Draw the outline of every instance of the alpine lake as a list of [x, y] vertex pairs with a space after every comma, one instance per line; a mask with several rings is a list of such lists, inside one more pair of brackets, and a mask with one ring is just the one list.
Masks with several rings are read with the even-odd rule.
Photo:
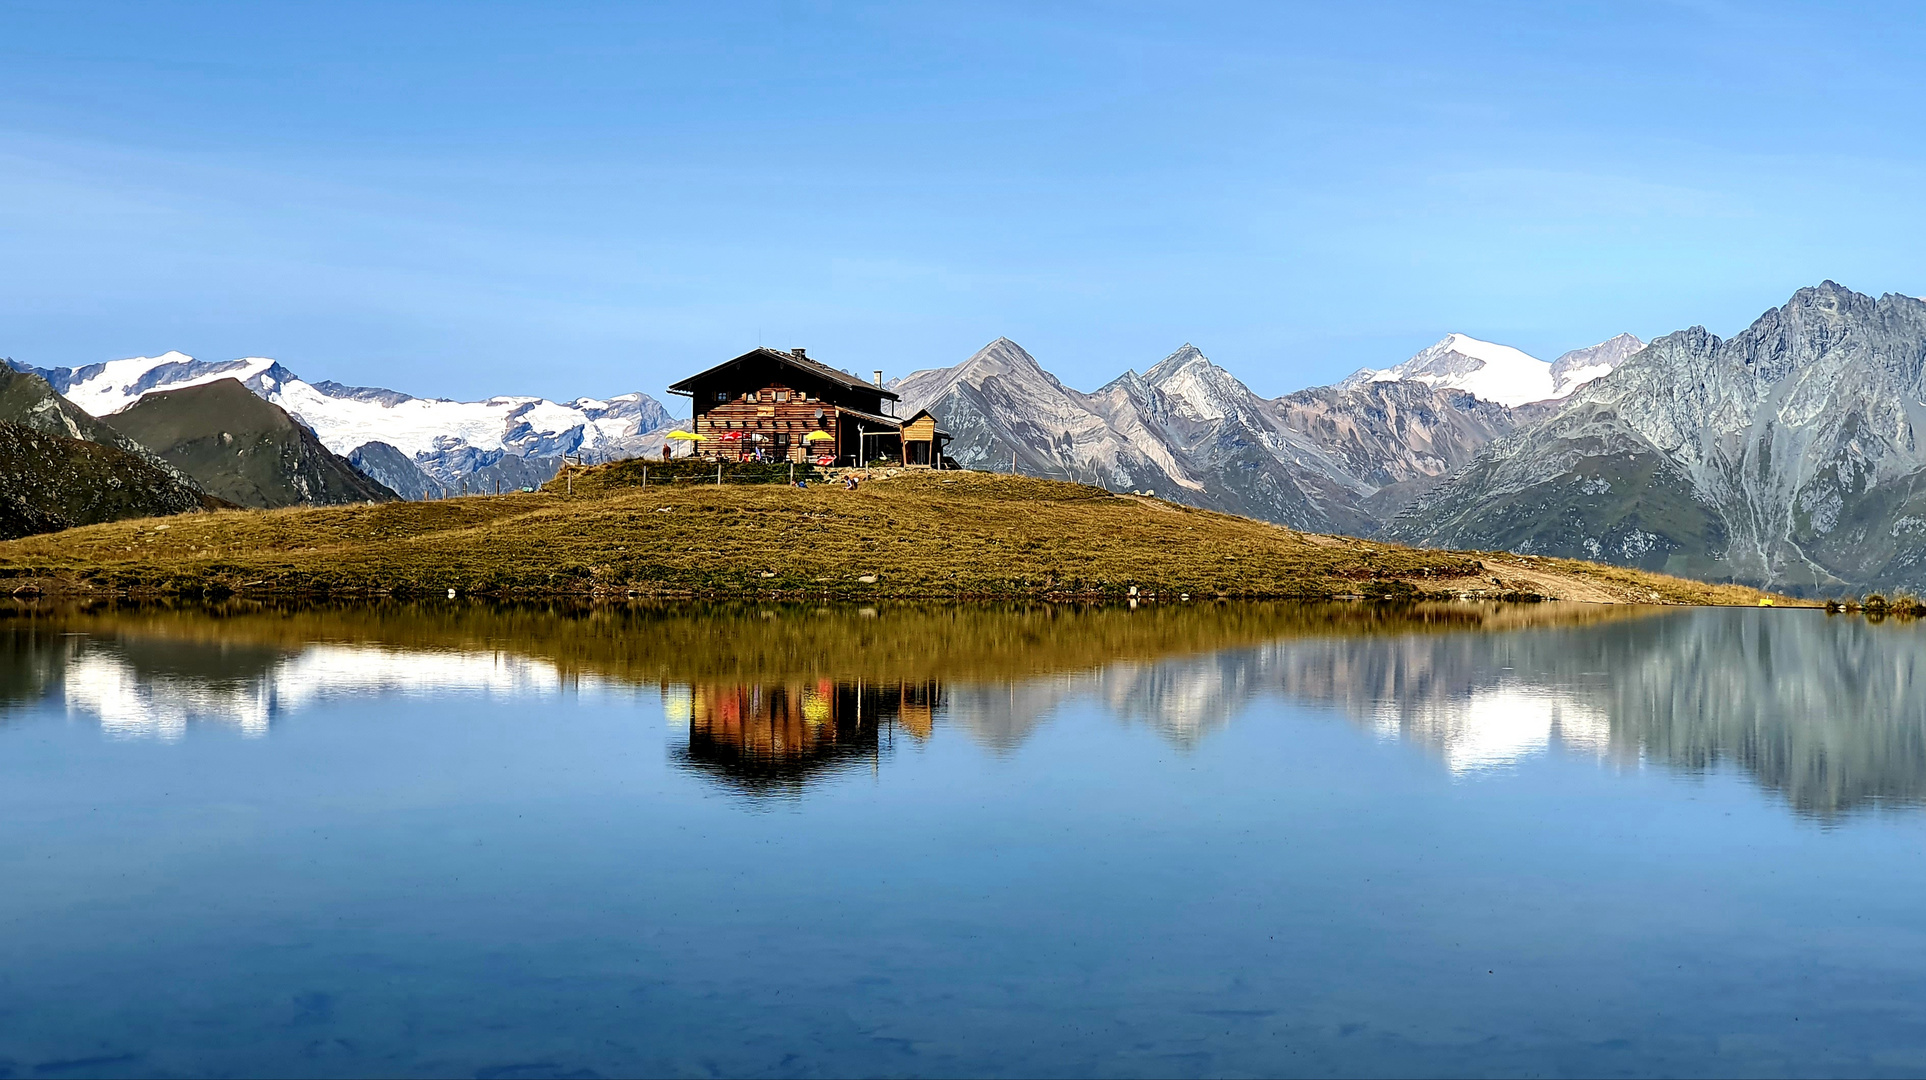
[[1920, 1075], [1926, 1063], [1926, 624], [1797, 610], [1437, 605], [499, 607], [455, 601], [355, 607], [13, 604], [0, 619], [0, 1076], [589, 1076]]

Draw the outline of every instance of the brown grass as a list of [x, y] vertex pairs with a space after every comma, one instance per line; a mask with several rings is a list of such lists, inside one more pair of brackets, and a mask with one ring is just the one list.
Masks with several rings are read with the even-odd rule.
[[1246, 519], [1080, 485], [994, 474], [917, 472], [868, 483], [853, 493], [835, 485], [614, 488], [600, 491], [578, 479], [573, 498], [553, 491], [428, 502], [212, 513], [112, 523], [0, 543], [0, 574], [22, 588], [58, 594], [171, 595], [405, 595], [566, 596], [867, 598], [1125, 598], [1155, 599], [1467, 596], [1478, 598], [1537, 596], [1607, 602], [1750, 605], [1768, 594], [1589, 563], [1485, 553], [1433, 551], [1343, 537], [1316, 536]]

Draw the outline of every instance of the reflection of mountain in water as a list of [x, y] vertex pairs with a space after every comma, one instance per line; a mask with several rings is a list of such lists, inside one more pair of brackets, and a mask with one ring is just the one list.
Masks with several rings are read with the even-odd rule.
[[1430, 746], [1453, 773], [1470, 774], [1555, 750], [1630, 763], [1646, 761], [1697, 771], [1730, 761], [1804, 812], [1827, 816], [1872, 803], [1918, 805], [1926, 796], [1926, 626], [1878, 625], [1806, 612], [1706, 609], [1654, 617], [1502, 632], [1420, 633], [1297, 639], [1152, 662], [1128, 659], [1091, 672], [946, 688], [938, 719], [997, 752], [1015, 751], [1032, 730], [1073, 700], [1094, 700], [1120, 720], [1146, 725], [1185, 747], [1230, 722], [1262, 694], [1335, 707], [1381, 735]]
[[265, 734], [273, 717], [335, 699], [374, 694], [517, 694], [558, 692], [565, 681], [553, 664], [503, 653], [409, 652], [370, 646], [319, 644], [297, 649], [139, 637], [108, 638], [19, 627], [0, 636], [0, 691], [9, 701], [28, 702], [59, 692], [70, 714], [94, 720], [108, 733], [119, 737], [179, 739], [192, 721], [229, 725], [252, 737]]
[[985, 748], [1000, 753], [1013, 751], [1064, 703], [1091, 692], [1101, 673], [1069, 673], [1002, 682], [976, 682], [945, 687], [946, 708], [941, 717], [946, 726], [956, 726]]
[[1926, 644], [1917, 625], [1870, 625], [1859, 619], [1805, 613], [1773, 619], [1769, 613], [1699, 612], [1661, 622], [1644, 635], [1606, 635], [1600, 645], [1615, 671], [1604, 706], [1613, 718], [1613, 740], [1674, 766], [1703, 770], [1725, 758], [1737, 762], [1766, 786], [1784, 794], [1799, 810], [1827, 815], [1870, 803], [1917, 805], [1926, 800]]
[[1460, 773], [1510, 764], [1556, 745], [1596, 753], [1606, 749], [1610, 725], [1606, 709], [1595, 698], [1602, 666], [1584, 658], [1598, 636], [1612, 626], [1643, 634], [1654, 624], [1648, 621], [1509, 634], [1415, 635], [1342, 641], [1293, 642], [1250, 651], [1244, 662], [1264, 674], [1251, 680], [1297, 701], [1335, 705], [1384, 736], [1415, 740], [1436, 749], [1450, 770]]
[[1190, 747], [1211, 731], [1227, 724], [1265, 684], [1260, 666], [1268, 651], [1240, 649], [1156, 662], [1123, 660], [1095, 671], [1034, 678], [1019, 682], [951, 686], [946, 691], [945, 723], [960, 728], [985, 747], [1000, 752], [1014, 751], [1034, 730], [1068, 702], [1092, 698], [1121, 721], [1147, 726], [1179, 745]]
[[1796, 612], [1697, 610], [1655, 619], [1501, 635], [1437, 635], [1295, 643], [1248, 651], [1248, 663], [1275, 668], [1275, 689], [1297, 700], [1334, 704], [1363, 724], [1434, 747], [1455, 771], [1499, 764], [1558, 745], [1629, 761], [1646, 760], [1695, 771], [1732, 761], [1804, 812], [1826, 816], [1870, 803], [1926, 803], [1926, 643], [1919, 628]]
[[1869, 804], [1926, 803], [1926, 688], [1918, 685], [1926, 628], [1788, 611], [1696, 610], [1646, 618], [1582, 609], [1335, 609], [1250, 605], [1158, 611], [916, 609], [882, 615], [744, 610], [696, 613], [390, 608], [199, 613], [187, 610], [27, 612], [0, 625], [0, 707], [54, 698], [116, 735], [174, 738], [199, 719], [261, 733], [275, 716], [321, 701], [370, 694], [552, 695], [567, 687], [660, 688], [686, 743], [672, 751], [686, 768], [748, 791], [790, 791], [845, 768], [878, 766], [899, 734], [921, 739], [946, 726], [997, 753], [1019, 753], [1030, 733], [1070, 703], [1086, 703], [1188, 748], [1265, 696], [1335, 708], [1375, 733], [1431, 747], [1452, 771], [1467, 774], [1555, 750], [1697, 770], [1734, 762], [1803, 811], [1826, 816]]
[[1214, 730], [1225, 725], [1267, 686], [1264, 662], [1265, 650], [1228, 650], [1186, 660], [1155, 663], [1119, 663], [1104, 671], [1100, 680], [1100, 698], [1112, 713], [1124, 721], [1145, 724], [1182, 746], [1192, 745]]

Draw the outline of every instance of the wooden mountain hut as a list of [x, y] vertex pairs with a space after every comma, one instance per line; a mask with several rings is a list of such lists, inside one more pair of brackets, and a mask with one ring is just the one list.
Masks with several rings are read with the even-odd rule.
[[872, 383], [809, 358], [801, 347], [787, 351], [759, 348], [671, 385], [670, 392], [692, 398], [697, 453], [708, 459], [726, 461], [762, 460], [808, 462], [826, 465], [857, 465], [880, 459], [903, 460], [902, 422], [887, 412], [900, 397], [882, 386], [880, 370]]

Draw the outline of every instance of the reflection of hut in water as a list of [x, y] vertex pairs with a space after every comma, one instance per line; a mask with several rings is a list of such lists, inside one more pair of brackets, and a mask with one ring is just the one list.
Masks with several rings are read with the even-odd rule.
[[664, 688], [673, 721], [686, 714], [689, 740], [677, 755], [680, 764], [715, 777], [751, 794], [793, 793], [821, 775], [877, 765], [899, 724], [920, 740], [929, 736], [941, 689], [935, 684], [855, 683], [824, 680], [770, 684], [700, 684], [685, 688]]
[[920, 741], [929, 739], [934, 726], [934, 711], [939, 702], [941, 688], [934, 682], [901, 684], [899, 714], [901, 725], [913, 736]]

